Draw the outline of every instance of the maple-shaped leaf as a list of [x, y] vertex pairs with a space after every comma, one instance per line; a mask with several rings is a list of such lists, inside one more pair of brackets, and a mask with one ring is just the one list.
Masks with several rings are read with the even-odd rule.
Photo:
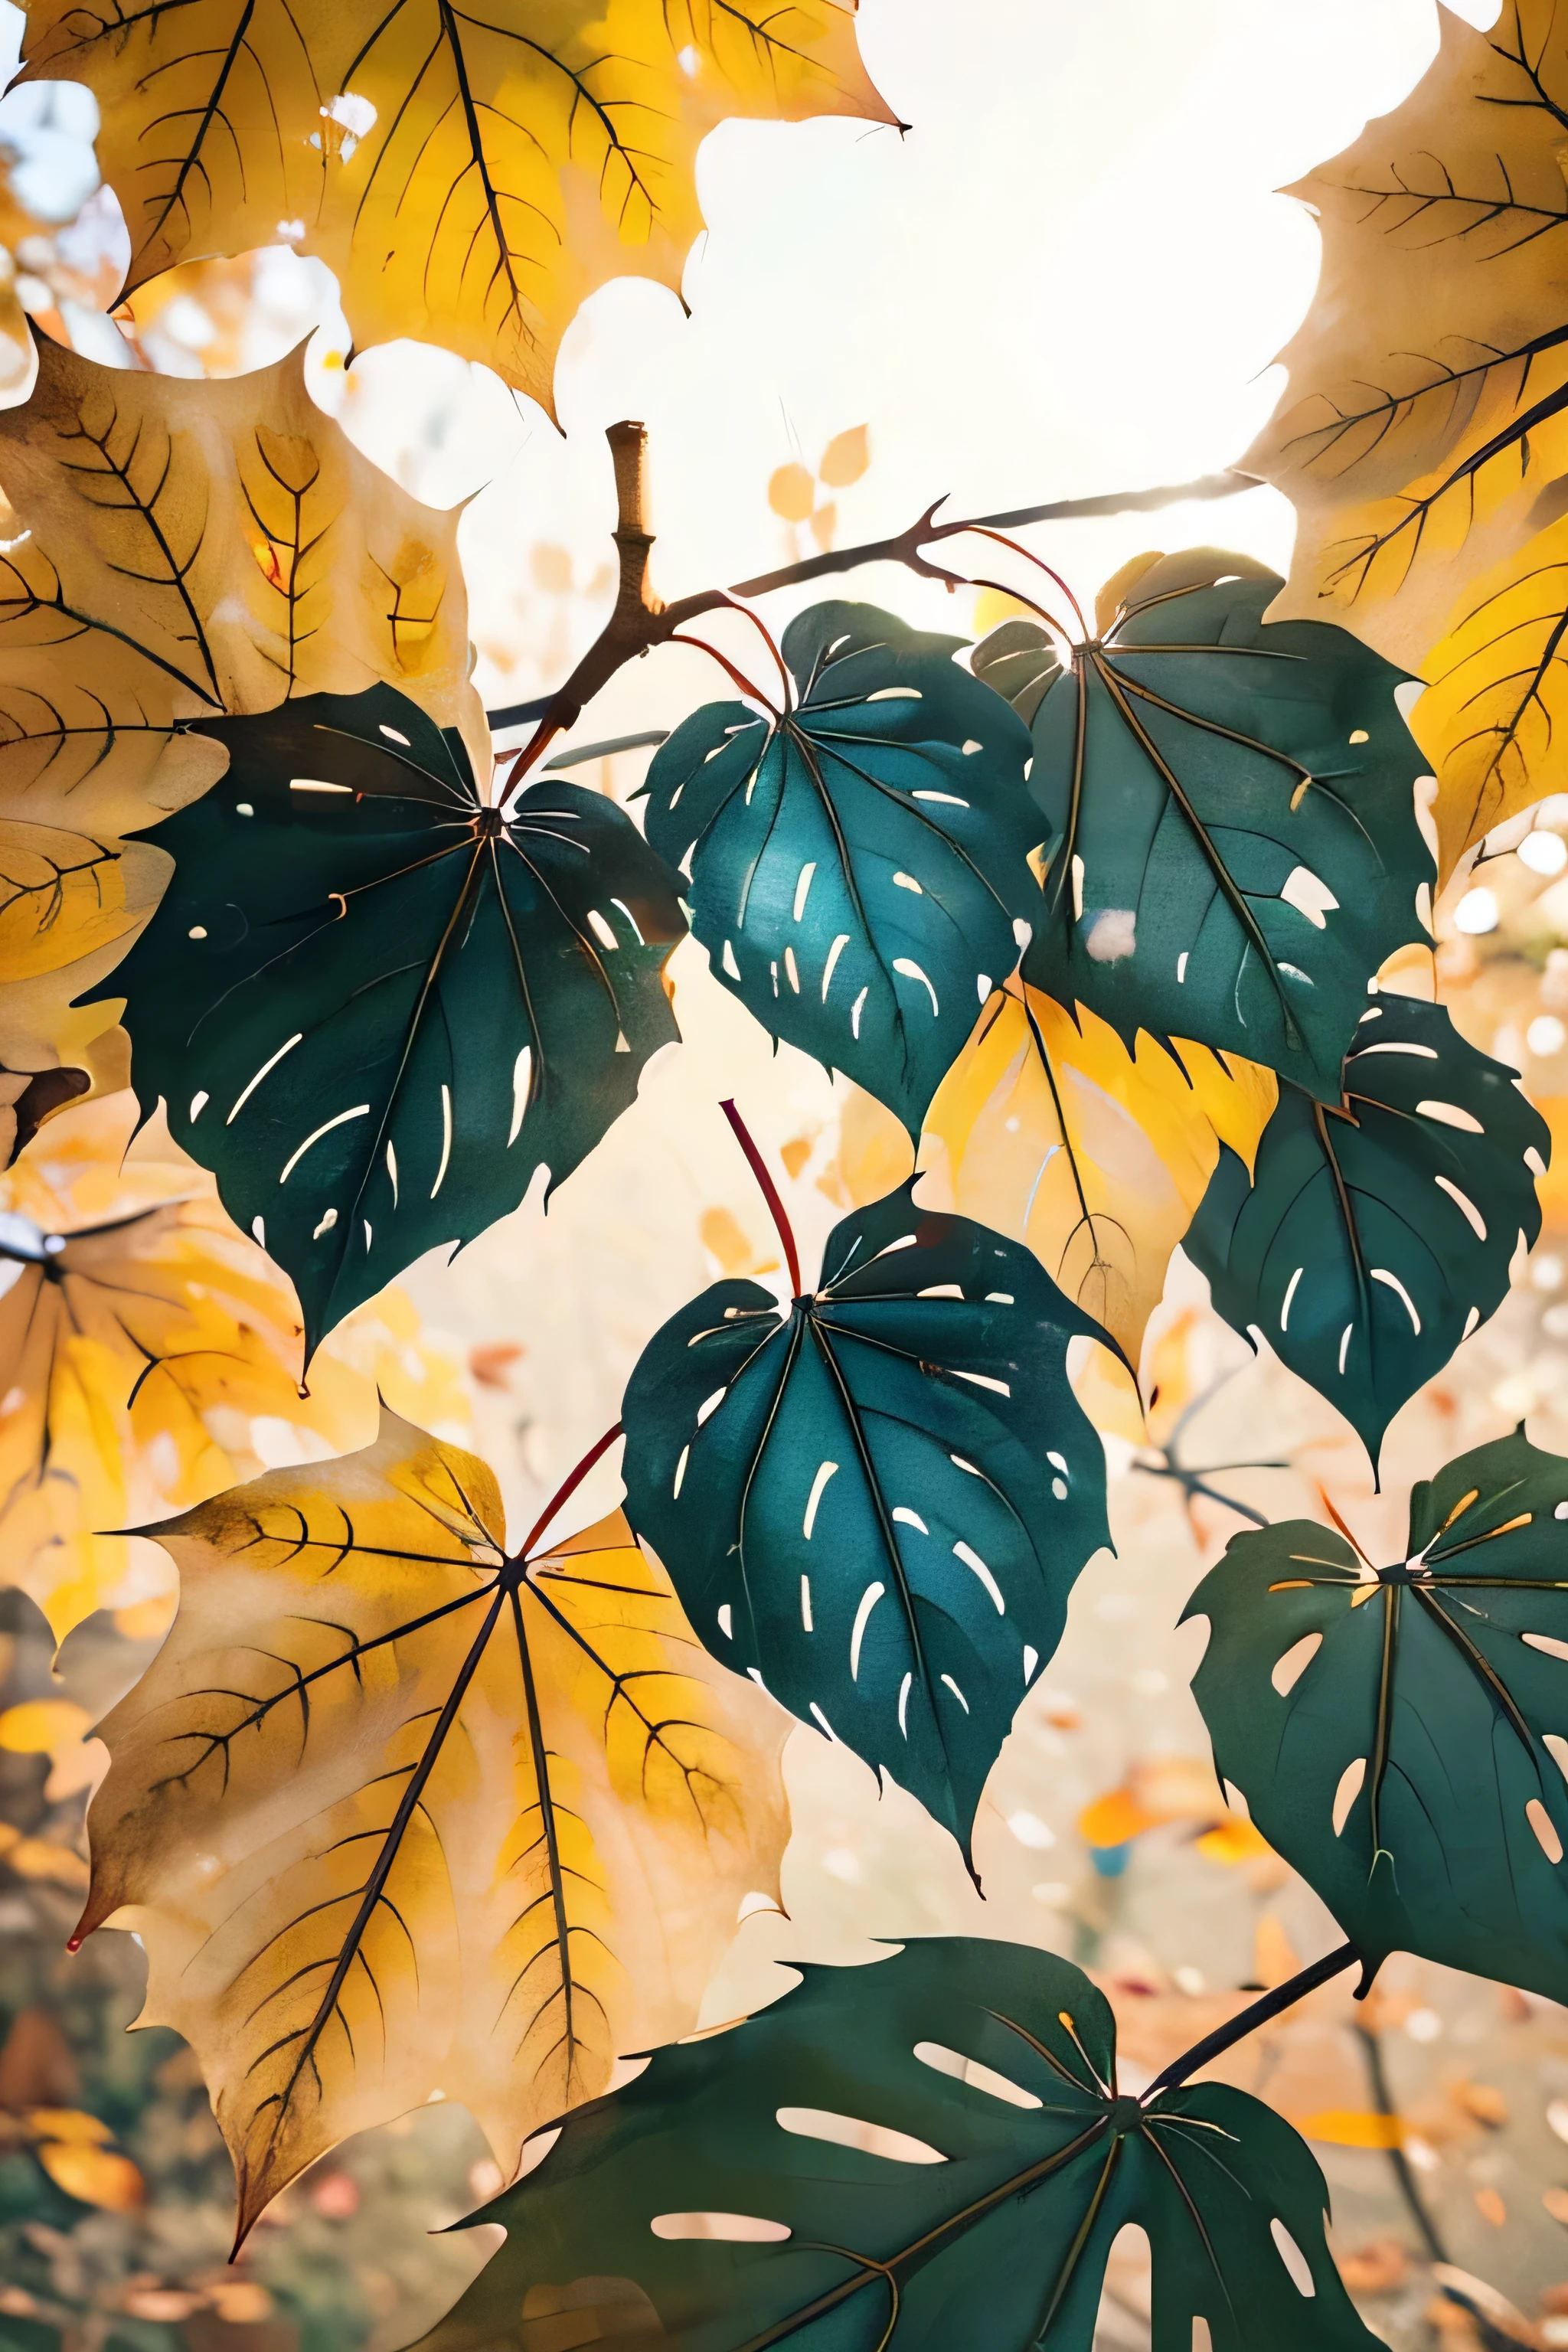
[[134, 1099], [124, 1093], [61, 1112], [0, 1181], [0, 1574], [29, 1593], [60, 1639], [124, 1583], [129, 1553], [120, 1529], [132, 1513], [196, 1501], [229, 1481], [249, 1461], [252, 1418], [314, 1426], [331, 1443], [352, 1424], [352, 1400], [341, 1391], [309, 1401], [300, 1391], [303, 1337], [293, 1296], [255, 1244], [233, 1231], [203, 1172], [164, 1148], [161, 1157], [142, 1148], [121, 1167], [137, 1119]]
[[477, 757], [489, 750], [479, 702], [468, 680], [468, 617], [456, 547], [457, 514], [425, 509], [364, 458], [305, 391], [301, 352], [252, 374], [224, 381], [183, 380], [101, 367], [45, 340], [31, 400], [0, 414], [0, 799], [7, 816], [112, 839], [195, 797], [222, 769], [212, 743], [175, 730], [186, 720], [269, 708], [293, 695], [354, 692], [387, 679], [442, 724], [462, 728]]
[[1041, 923], [1022, 967], [1028, 982], [1100, 1013], [1131, 1045], [1140, 1028], [1192, 1039], [1270, 1066], [1327, 1101], [1338, 1100], [1340, 1066], [1373, 975], [1399, 947], [1429, 943], [1433, 864], [1415, 814], [1415, 791], [1426, 763], [1395, 704], [1400, 674], [1343, 628], [1263, 618], [1279, 581], [1254, 560], [1201, 548], [1126, 567], [1092, 636], [1074, 646], [1067, 671], [1040, 628], [1031, 671], [1025, 625], [1005, 624], [1003, 662], [983, 643], [974, 665], [1020, 708], [1033, 703], [1030, 791], [1050, 824]]
[[1061, 1289], [1110, 1333], [1135, 1364], [1148, 1318], [1162, 1296], [1169, 1260], [1202, 1201], [1225, 1144], [1248, 1170], [1279, 1092], [1271, 1071], [1184, 1041], [1156, 1042], [1142, 1030], [1131, 1053], [1110, 1024], [1080, 1006], [1075, 1015], [1040, 991], [1016, 981], [993, 999], [931, 1106], [921, 1140], [919, 1204], [953, 1211], [1028, 1244]]
[[136, 1087], [147, 1113], [164, 1100], [174, 1139], [215, 1172], [226, 1207], [288, 1270], [300, 1295], [310, 1344], [429, 1247], [469, 1239], [518, 1205], [542, 1164], [554, 1185], [568, 1176], [631, 1101], [649, 1055], [679, 1036], [661, 972], [685, 927], [672, 875], [615, 803], [564, 781], [534, 782], [503, 812], [482, 800], [462, 740], [388, 687], [354, 697], [309, 696], [260, 714], [208, 724], [231, 758], [221, 782], [156, 828], [177, 869], [153, 919], [106, 986], [125, 996]]
[[86, 82], [100, 103], [100, 163], [131, 228], [132, 289], [183, 259], [286, 241], [334, 270], [355, 347], [413, 334], [483, 362], [549, 408], [555, 349], [583, 298], [614, 276], [647, 276], [679, 291], [687, 251], [702, 225], [695, 184], [695, 152], [706, 133], [729, 116], [793, 121], [828, 114], [894, 123], [858, 58], [852, 0], [778, 8], [761, 0], [564, 0], [543, 14], [527, 0], [504, 0], [479, 14], [429, 0], [348, 0], [302, 14], [281, 0], [194, 0], [174, 11], [32, 0], [21, 76]]
[[1291, 577], [1276, 614], [1339, 619], [1394, 661], [1455, 686], [1447, 709], [1428, 711], [1415, 729], [1436, 765], [1444, 878], [1468, 843], [1551, 786], [1541, 703], [1560, 698], [1555, 658], [1568, 614], [1560, 535], [1541, 532], [1555, 520], [1554, 487], [1568, 468], [1568, 335], [1560, 298], [1568, 215], [1560, 150], [1568, 100], [1568, 26], [1552, 0], [1509, 0], [1486, 32], [1443, 9], [1439, 56], [1407, 100], [1292, 190], [1321, 222], [1324, 262], [1308, 320], [1282, 354], [1290, 380], [1279, 409], [1241, 464], [1287, 492], [1300, 515]]
[[627, 1517], [667, 1564], [698, 1634], [713, 1654], [750, 1673], [798, 1716], [911, 1790], [968, 1851], [974, 1810], [1018, 1706], [1060, 1640], [1070, 1588], [1089, 1555], [1106, 1541], [1104, 1449], [1070, 1392], [1065, 1357], [1074, 1336], [1101, 1336], [1021, 1244], [963, 1218], [915, 1207], [907, 1184], [834, 1227], [816, 1288], [784, 1307], [754, 1281], [730, 1279], [712, 1286], [655, 1333], [633, 1371], [623, 1405]]
[[703, 1656], [663, 1576], [638, 1553], [620, 1512], [559, 1544], [510, 1558], [496, 1482], [482, 1464], [386, 1412], [374, 1445], [336, 1461], [272, 1473], [155, 1530], [181, 1568], [182, 1608], [148, 1675], [100, 1727], [113, 1763], [89, 1814], [94, 1878], [79, 1934], [109, 1921], [138, 1934], [149, 1956], [148, 2023], [173, 2025], [198, 2053], [238, 2175], [240, 2236], [288, 2179], [342, 2137], [442, 2095], [469, 2106], [510, 2175], [527, 2133], [605, 2088], [615, 2058], [687, 2033], [748, 1893], [773, 1895], [787, 1823], [778, 1760], [788, 1721], [759, 1691]]
[[802, 1984], [728, 2032], [658, 2054], [638, 2080], [567, 2124], [535, 2169], [472, 2219], [503, 2225], [507, 2242], [415, 2352], [531, 2352], [609, 2341], [676, 2352], [1091, 2352], [1110, 2251], [1130, 2224], [1152, 2251], [1152, 2346], [1170, 2352], [1376, 2352], [1342, 2284], [1325, 2238], [1328, 2189], [1311, 2153], [1285, 2119], [1246, 2093], [1211, 2082], [1117, 2095], [1116, 2024], [1110, 2004], [1077, 1967], [1054, 1954], [1001, 1941], [932, 1937], [868, 1967], [805, 1968]]

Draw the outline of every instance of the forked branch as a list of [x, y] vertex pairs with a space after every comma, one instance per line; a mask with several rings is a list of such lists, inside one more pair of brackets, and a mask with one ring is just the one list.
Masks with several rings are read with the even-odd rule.
[[882, 540], [827, 551], [721, 588], [710, 589], [664, 605], [654, 593], [648, 577], [653, 535], [648, 526], [646, 476], [647, 430], [641, 423], [625, 421], [607, 428], [616, 484], [619, 575], [615, 606], [604, 628], [563, 684], [547, 698], [490, 713], [492, 726], [534, 720], [534, 732], [513, 760], [507, 780], [510, 793], [535, 765], [552, 741], [574, 723], [582, 711], [625, 664], [673, 639], [684, 625], [707, 614], [784, 588], [879, 562], [894, 562], [951, 589], [973, 583], [931, 560], [925, 549], [969, 531], [994, 532], [1033, 523], [1153, 510], [1173, 503], [1228, 497], [1258, 486], [1256, 478], [1233, 469], [1183, 484], [1047, 503], [977, 518], [936, 521], [945, 493], [902, 531]]

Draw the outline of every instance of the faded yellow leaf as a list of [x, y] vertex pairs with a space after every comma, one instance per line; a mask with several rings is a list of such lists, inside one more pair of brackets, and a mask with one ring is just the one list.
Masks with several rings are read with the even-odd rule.
[[884, 1197], [910, 1177], [914, 1168], [914, 1151], [901, 1120], [868, 1092], [851, 1084], [843, 1100], [837, 1152], [817, 1181], [818, 1188], [843, 1208], [862, 1206]]
[[863, 424], [838, 434], [826, 445], [818, 469], [818, 479], [830, 489], [846, 488], [859, 480], [868, 468], [870, 458], [868, 427]]
[[1342, 620], [1390, 658], [1417, 668], [1442, 635], [1470, 577], [1513, 559], [1557, 509], [1568, 461], [1568, 343], [1562, 339], [1562, 255], [1568, 205], [1562, 158], [1563, 109], [1568, 106], [1568, 22], [1552, 0], [1506, 0], [1496, 25], [1483, 33], [1445, 9], [1437, 59], [1405, 102], [1292, 190], [1321, 219], [1324, 258], [1308, 319], [1282, 354], [1290, 382], [1280, 407], [1240, 464], [1279, 486], [1297, 506], [1299, 524], [1290, 580], [1271, 616]]
[[20, 1703], [0, 1712], [0, 1749], [20, 1754], [53, 1752], [79, 1743], [92, 1725], [89, 1713], [76, 1703], [65, 1700], [38, 1700]]
[[816, 499], [816, 484], [813, 477], [803, 465], [792, 462], [776, 468], [769, 478], [768, 501], [773, 511], [782, 519], [795, 524], [804, 523], [811, 516]]
[[852, 0], [779, 10], [758, 0], [562, 0], [547, 11], [522, 0], [463, 14], [431, 0], [346, 0], [301, 13], [283, 0], [190, 0], [180, 8], [90, 17], [66, 0], [32, 0], [22, 79], [62, 78], [89, 84], [101, 107], [99, 160], [131, 228], [132, 288], [190, 255], [241, 252], [284, 238], [333, 268], [356, 347], [410, 334], [484, 362], [547, 407], [559, 339], [585, 295], [612, 277], [638, 274], [679, 289], [687, 251], [702, 224], [694, 184], [697, 145], [726, 116], [792, 121], [829, 113], [891, 122], [856, 53]]
[[0, 412], [0, 812], [35, 825], [89, 831], [104, 844], [196, 796], [222, 771], [223, 752], [208, 740], [172, 732], [179, 720], [271, 708], [289, 694], [359, 691], [383, 678], [400, 686], [441, 724], [463, 726], [481, 760], [489, 745], [468, 672], [468, 618], [456, 551], [457, 513], [427, 509], [373, 467], [307, 394], [300, 352], [264, 371], [226, 381], [183, 380], [99, 366], [64, 347], [43, 343], [35, 394], [25, 406]]
[[39, 2106], [27, 2109], [24, 2119], [28, 2129], [37, 2138], [56, 2140], [70, 2144], [95, 2146], [108, 2145], [113, 2138], [111, 2128], [99, 2117], [81, 2110]]
[[485, 1465], [385, 1412], [374, 1445], [333, 1462], [267, 1475], [160, 1530], [182, 1573], [181, 1612], [153, 1666], [100, 1727], [114, 1761], [89, 1814], [95, 1880], [80, 1933], [112, 1919], [143, 1938], [151, 1971], [144, 2022], [174, 2025], [199, 2053], [238, 2173], [240, 2233], [292, 2176], [341, 2137], [442, 2095], [470, 2108], [509, 2177], [530, 2130], [606, 2087], [614, 2060], [690, 2031], [707, 1982], [753, 1889], [773, 1899], [787, 1823], [778, 1760], [788, 1720], [761, 1692], [711, 1661], [693, 1638], [665, 1576], [637, 1550], [621, 1513], [524, 1562], [507, 1559], [500, 1492]]
[[237, 1234], [218, 1202], [212, 1178], [176, 1151], [161, 1131], [147, 1130], [126, 1159], [138, 1115], [134, 1098], [124, 1093], [61, 1111], [0, 1180], [0, 1577], [26, 1590], [60, 1638], [96, 1608], [149, 1595], [126, 1587], [132, 1549], [114, 1530], [199, 1500], [296, 1447], [301, 1458], [363, 1439], [374, 1426], [376, 1387], [447, 1426], [468, 1419], [456, 1369], [416, 1347], [417, 1321], [402, 1294], [391, 1292], [362, 1309], [319, 1356], [308, 1397], [299, 1388], [303, 1337], [292, 1288], [251, 1240]]
[[37, 2158], [54, 2183], [76, 2200], [115, 2213], [135, 2210], [145, 2200], [145, 2188], [138, 2168], [130, 2158], [115, 2151], [79, 2141], [45, 2142], [37, 2148]]
[[1568, 721], [1568, 521], [1558, 521], [1468, 585], [1448, 627], [1420, 666], [1429, 685], [1410, 713], [1410, 727], [1439, 782], [1434, 813], [1438, 831], [1440, 887], [1471, 844], [1561, 784], [1561, 744]]
[[1162, 1295], [1169, 1259], [1198, 1207], [1225, 1141], [1251, 1167], [1260, 1133], [1277, 1100], [1277, 1080], [1262, 1068], [1177, 1039], [1167, 1048], [1142, 1032], [1131, 1055], [1110, 1025], [1080, 1006], [1077, 1019], [1041, 992], [1016, 982], [994, 994], [927, 1113], [917, 1197], [925, 1207], [953, 1210], [1027, 1244], [1062, 1289], [1109, 1330], [1136, 1365], [1147, 1318]]

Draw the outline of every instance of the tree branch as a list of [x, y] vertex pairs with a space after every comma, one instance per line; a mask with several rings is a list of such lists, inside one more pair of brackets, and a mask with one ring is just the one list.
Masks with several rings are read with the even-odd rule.
[[614, 609], [603, 631], [563, 685], [548, 696], [489, 712], [491, 728], [534, 721], [536, 730], [513, 761], [508, 782], [509, 793], [621, 667], [671, 638], [682, 625], [704, 614], [754, 597], [878, 562], [893, 562], [951, 588], [970, 584], [964, 576], [931, 562], [924, 548], [968, 531], [1152, 510], [1174, 503], [1229, 497], [1260, 485], [1255, 478], [1232, 470], [1182, 484], [1041, 504], [994, 515], [937, 523], [941, 498], [905, 530], [888, 538], [820, 554], [722, 588], [710, 589], [665, 606], [653, 593], [647, 572], [654, 534], [648, 530], [646, 501], [647, 431], [642, 424], [627, 421], [607, 428], [617, 492], [617, 521], [614, 536], [619, 557], [619, 579]]

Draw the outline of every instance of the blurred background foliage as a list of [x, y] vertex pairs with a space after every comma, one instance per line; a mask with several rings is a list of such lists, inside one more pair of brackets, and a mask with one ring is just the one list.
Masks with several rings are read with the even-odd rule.
[[[31, 367], [25, 319], [100, 362], [186, 376], [247, 372], [308, 337], [313, 393], [405, 488], [439, 503], [481, 489], [463, 528], [481, 688], [499, 704], [553, 684], [595, 630], [613, 586], [595, 426], [643, 400], [627, 352], [685, 352], [660, 398], [692, 416], [654, 446], [670, 591], [896, 529], [949, 480], [973, 508], [1206, 470], [1240, 448], [1273, 388], [1205, 397], [1261, 371], [1311, 286], [1312, 240], [1267, 190], [1414, 81], [1434, 45], [1427, 0], [1280, 8], [1269, 32], [1228, 0], [1161, 10], [1120, 10], [1121, 111], [1060, 142], [1106, 236], [1163, 170], [1172, 221], [1150, 226], [1145, 340], [1169, 339], [1161, 236], [1207, 353], [1191, 394], [1137, 439], [1120, 289], [1103, 293], [1109, 391], [1021, 334], [1013, 382], [973, 349], [963, 363], [982, 413], [946, 414], [943, 386], [814, 334], [820, 397], [795, 403], [813, 354], [782, 356], [749, 409], [725, 388], [759, 376], [755, 345], [713, 357], [725, 297], [685, 328], [648, 289], [609, 289], [572, 331], [563, 378], [566, 445], [478, 368], [405, 345], [354, 364], [328, 272], [287, 247], [175, 269], [111, 315], [126, 240], [92, 160], [93, 102], [69, 85], [40, 83], [0, 100], [0, 398], [23, 397]], [[1525, 1418], [1536, 1443], [1568, 1451], [1568, 794], [1490, 836], [1439, 902], [1436, 952], [1389, 980], [1445, 1002], [1473, 1043], [1517, 1067], [1555, 1133], [1543, 1236], [1500, 1311], [1397, 1419], [1377, 1492], [1359, 1445], [1330, 1408], [1213, 1317], [1201, 1281], [1179, 1257], [1149, 1337], [1150, 1429], [1108, 1436], [1115, 1544], [1079, 1580], [1063, 1646], [1022, 1707], [976, 1828], [983, 1903], [949, 1842], [910, 1801], [805, 1729], [787, 1757], [795, 1821], [781, 1916], [749, 1917], [706, 2009], [714, 2021], [781, 1990], [790, 1958], [869, 1959], [877, 1938], [950, 1930], [1018, 1938], [1070, 1953], [1115, 2000], [1129, 2087], [1338, 1938], [1317, 1899], [1224, 1802], [1187, 1685], [1202, 1633], [1173, 1624], [1202, 1570], [1249, 1519], [1316, 1514], [1326, 1491], [1373, 1557], [1397, 1557], [1410, 1481]], [[476, 2126], [444, 2103], [347, 2144], [285, 2192], [230, 2266], [230, 2173], [194, 2061], [170, 2032], [132, 2033], [143, 1970], [134, 1938], [107, 1933], [66, 1957], [86, 1879], [82, 1816], [105, 1758], [91, 1727], [152, 1656], [173, 1612], [172, 1570], [157, 1547], [132, 1541], [100, 1607], [62, 1645], [24, 1592], [0, 1589], [0, 2347], [30, 2352], [392, 2352], [444, 2310], [485, 2254], [489, 2231], [440, 2232], [500, 2183]], [[342, 1378], [330, 1431], [261, 1421], [221, 1443], [259, 1466], [351, 1444], [374, 1392], [494, 1463], [512, 1514], [528, 1513], [610, 1418], [637, 1350], [665, 1314], [714, 1276], [772, 1272], [774, 1238], [715, 1104], [733, 1091], [772, 1160], [808, 1259], [837, 1216], [903, 1179], [910, 1147], [885, 1111], [785, 1048], [775, 1055], [686, 943], [671, 965], [686, 1044], [542, 1220], [528, 1204], [447, 1268], [422, 1264], [332, 1342]], [[1398, 2347], [1568, 2345], [1568, 2016], [1550, 2002], [1397, 1958], [1362, 2008], [1336, 1982], [1229, 2054], [1220, 2072], [1267, 2097], [1310, 2137], [1334, 2190], [1334, 2250], [1371, 2327]], [[913, 194], [931, 250], [907, 266], [950, 302], [967, 265], [984, 301], [1023, 266], [952, 226], [953, 172], [1020, 142], [1036, 40], [1053, 41], [1052, 97], [1102, 86], [1105, 34], [1021, 0], [986, 37], [1020, 51], [1006, 89], [978, 109], [963, 59], [944, 112], [953, 22], [927, 5], [862, 12], [871, 65], [946, 160]], [[718, 250], [695, 263], [720, 282], [754, 228], [737, 182], [788, 208], [791, 154], [849, 155], [819, 217], [794, 221], [805, 270], [823, 267], [837, 214], [863, 202], [873, 269], [910, 240], [885, 180], [893, 142], [822, 127], [716, 139], [704, 192]], [[577, 731], [583, 742], [669, 721], [710, 688], [692, 655], [625, 675]], [[1285, 501], [1261, 490], [1225, 510], [1161, 517], [1164, 544], [1219, 536], [1279, 563], [1289, 543]], [[1148, 2259], [1131, 2237], [1111, 2262], [1098, 2344], [1139, 2352], [1150, 2343]], [[922, 621], [980, 634], [1011, 609], [994, 591], [958, 597], [873, 575], [862, 587]], [[1232, 140], [1251, 208], [1229, 245], [1215, 236], [1215, 125], [1236, 123], [1237, 85], [1276, 93]], [[1125, 517], [1051, 548], [1086, 590], [1150, 536]], [[626, 802], [646, 764], [644, 752], [593, 758], [575, 776]], [[1031, 266], [1072, 294], [1067, 204]], [[1238, 327], [1234, 287], [1258, 254], [1274, 259], [1254, 316]], [[721, 382], [705, 406], [678, 378], [708, 366]], [[999, 225], [1013, 190], [998, 177], [978, 194]], [[615, 1495], [608, 1466], [584, 1498], [585, 1517]], [[967, 107], [970, 144], [954, 166], [951, 123]]]

